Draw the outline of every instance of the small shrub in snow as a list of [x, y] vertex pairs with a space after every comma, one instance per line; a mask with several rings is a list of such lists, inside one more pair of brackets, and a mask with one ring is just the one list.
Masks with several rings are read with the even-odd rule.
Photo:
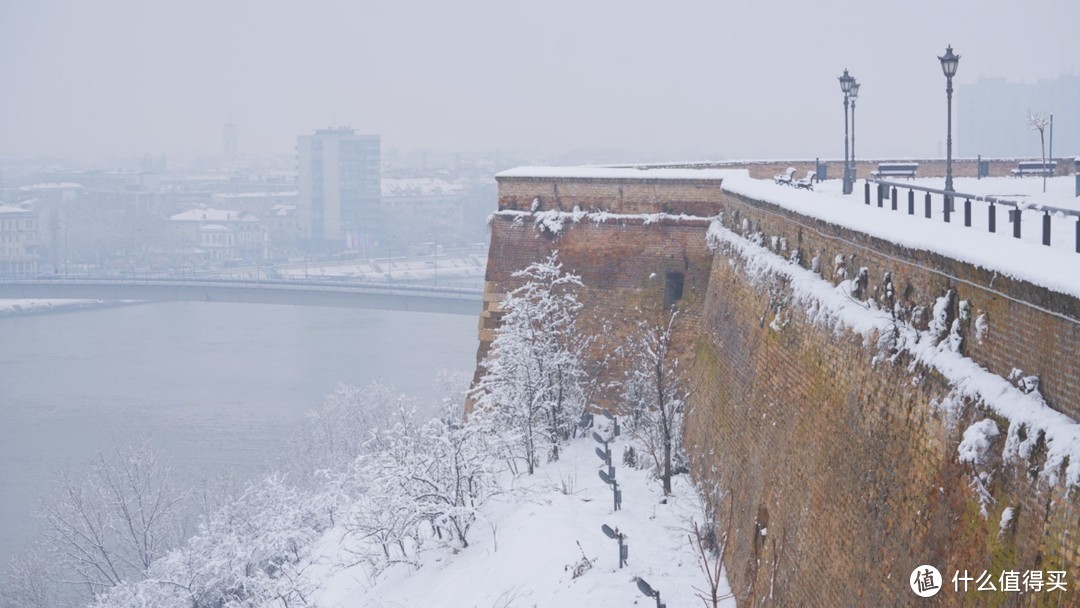
[[571, 573], [571, 579], [576, 579], [582, 576], [590, 570], [595, 564], [598, 558], [588, 558], [583, 549], [579, 541], [575, 541], [582, 555], [581, 559], [565, 566], [564, 571]]

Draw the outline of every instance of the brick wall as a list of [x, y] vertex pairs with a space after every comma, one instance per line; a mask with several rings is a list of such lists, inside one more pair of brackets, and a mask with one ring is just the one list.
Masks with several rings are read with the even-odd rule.
[[[906, 582], [914, 566], [932, 563], [949, 578], [957, 570], [984, 571], [1067, 570], [1071, 590], [1080, 574], [1080, 501], [1076, 493], [1038, 477], [1039, 453], [1029, 462], [1009, 464], [1000, 459], [1007, 424], [997, 419], [1001, 432], [986, 468], [976, 471], [958, 461], [957, 448], [966, 427], [987, 415], [971, 404], [963, 404], [953, 422], [937, 404], [955, 396], [947, 379], [902, 357], [894, 363], [874, 359], [881, 353], [871, 340], [811, 323], [797, 307], [788, 310], [787, 325], [778, 331], [770, 327], [771, 312], [790, 291], [783, 283], [754, 283], [741, 268], [738, 255], [719, 252], [714, 260], [695, 359], [695, 382], [699, 386], [686, 427], [686, 440], [698, 479], [708, 487], [715, 482], [730, 493], [721, 500], [725, 517], [730, 504], [734, 529], [727, 562], [728, 574], [744, 605], [759, 605], [769, 596], [776, 605], [904, 606], [915, 600]], [[1019, 281], [1003, 281], [980, 269], [923, 252], [915, 252], [756, 201], [730, 195], [724, 206], [724, 225], [737, 233], [762, 233], [765, 243], [786, 243], [785, 259], [798, 250], [803, 267], [819, 266], [821, 275], [834, 282], [868, 269], [862, 298], [884, 300], [884, 273], [890, 273], [901, 317], [923, 328], [934, 301], [951, 289], [956, 294], [950, 315], [956, 317], [961, 300], [970, 303], [971, 315], [962, 324], [963, 352], [993, 372], [1006, 375], [1015, 367], [1041, 378], [1040, 388], [1050, 406], [1077, 418], [1080, 391], [1076, 353], [1080, 344], [1078, 301]], [[951, 582], [934, 605], [1075, 605], [1077, 594], [951, 593]], [[991, 471], [986, 518], [972, 483], [980, 471]], [[1000, 532], [1001, 513], [1009, 506], [1017, 513], [1013, 525]], [[989, 326], [978, 340], [973, 320], [984, 313]]]
[[[707, 489], [719, 483], [721, 522], [731, 513], [733, 533], [726, 566], [741, 606], [905, 606], [915, 600], [906, 583], [913, 566], [930, 562], [951, 578], [952, 571], [1067, 570], [1070, 590], [1080, 584], [1080, 497], [1039, 477], [1039, 448], [1029, 462], [1004, 463], [999, 439], [981, 470], [959, 463], [956, 450], [965, 428], [987, 415], [968, 403], [952, 421], [937, 404], [954, 396], [948, 380], [901, 357], [894, 363], [875, 360], [879, 349], [859, 336], [812, 323], [793, 306], [781, 331], [770, 328], [770, 313], [791, 291], [782, 281], [764, 284], [751, 281], [735, 252], [709, 252], [705, 240], [707, 220], [620, 218], [568, 222], [557, 235], [537, 228], [531, 215], [501, 213], [494, 215], [477, 360], [485, 355], [498, 322], [498, 300], [517, 284], [510, 274], [556, 250], [567, 269], [582, 276], [583, 329], [606, 336], [593, 353], [598, 357], [620, 342], [640, 319], [663, 314], [663, 277], [669, 272], [685, 273], [685, 289], [676, 342], [693, 362], [695, 393], [684, 434], [697, 480]], [[823, 277], [833, 282], [867, 271], [860, 298], [885, 301], [884, 276], [890, 273], [900, 320], [924, 328], [935, 300], [952, 290], [951, 317], [958, 317], [962, 301], [970, 313], [961, 320], [962, 353], [1003, 377], [1016, 368], [1041, 377], [1040, 390], [1051, 407], [1080, 419], [1080, 301], [930, 253], [913, 251], [766, 204], [725, 193], [716, 182], [505, 178], [500, 179], [500, 210], [582, 209], [629, 213], [681, 212], [722, 216], [724, 224], [737, 233], [761, 233], [786, 259], [795, 255], [804, 267], [818, 266]], [[953, 594], [949, 589], [927, 605], [1077, 605], [1077, 594]], [[976, 473], [990, 471], [986, 518], [973, 484]], [[1011, 506], [1017, 514], [1010, 527], [998, 529], [1002, 511]], [[980, 317], [986, 322], [986, 331], [975, 330]]]

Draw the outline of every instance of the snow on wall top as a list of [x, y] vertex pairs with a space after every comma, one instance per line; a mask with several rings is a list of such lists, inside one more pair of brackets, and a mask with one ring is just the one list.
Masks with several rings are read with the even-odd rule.
[[713, 180], [720, 181], [726, 178], [749, 175], [746, 169], [687, 169], [665, 168], [658, 169], [640, 168], [592, 167], [548, 167], [534, 166], [532, 167], [520, 167], [500, 172], [494, 177], [499, 178], [563, 178], [633, 180], [637, 179], [662, 180]]
[[[832, 195], [828, 192], [811, 192], [774, 184], [770, 181], [752, 179], [745, 175], [741, 177], [734, 176], [724, 181], [723, 190], [773, 204], [783, 208], [913, 249], [933, 252], [1014, 278], [1036, 284], [1066, 295], [1080, 297], [1080, 255], [1068, 249], [1040, 245], [964, 227], [961, 219], [950, 224], [880, 208], [873, 204], [865, 206], [860, 192], [847, 196]], [[1009, 230], [1002, 210], [999, 231]]]

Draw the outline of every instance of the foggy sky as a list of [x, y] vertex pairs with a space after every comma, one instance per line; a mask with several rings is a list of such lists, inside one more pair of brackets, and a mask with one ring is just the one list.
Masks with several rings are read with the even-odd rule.
[[937, 58], [950, 43], [961, 57], [956, 83], [969, 83], [981, 76], [1024, 82], [1080, 71], [1080, 3], [1075, 0], [963, 0], [843, 1], [543, 0], [221, 2], [206, 0], [97, 2], [0, 0], [0, 156], [58, 155], [89, 159], [122, 154], [221, 155], [223, 123], [232, 120], [238, 127], [241, 154], [290, 154], [298, 135], [333, 124], [382, 135], [384, 149], [519, 150], [559, 153], [581, 149], [627, 149], [649, 159], [843, 157], [843, 106], [837, 78], [845, 67], [862, 83], [857, 112], [859, 157], [940, 155], [945, 131], [945, 82]]

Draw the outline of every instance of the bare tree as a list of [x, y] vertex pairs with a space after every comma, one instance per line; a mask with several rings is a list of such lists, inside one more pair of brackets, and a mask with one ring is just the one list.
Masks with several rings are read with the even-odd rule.
[[1030, 129], [1039, 131], [1040, 136], [1043, 170], [1043, 192], [1046, 193], [1046, 180], [1048, 172], [1046, 154], [1045, 131], [1050, 123], [1050, 115], [1044, 112], [1040, 113], [1033, 113], [1029, 111], [1027, 115], [1027, 121]]
[[694, 587], [695, 593], [707, 608], [717, 608], [721, 601], [734, 597], [733, 593], [720, 594], [720, 585], [724, 580], [723, 575], [724, 559], [726, 554], [727, 544], [732, 529], [733, 509], [729, 507], [727, 522], [720, 538], [715, 538], [716, 530], [702, 530], [697, 522], [693, 522], [693, 534], [689, 536], [691, 547], [695, 549], [699, 558], [699, 567], [706, 578], [708, 589], [701, 589]]
[[627, 430], [638, 446], [650, 456], [657, 476], [661, 481], [666, 495], [671, 493], [671, 478], [678, 462], [686, 461], [682, 446], [682, 416], [688, 393], [680, 376], [679, 361], [673, 350], [673, 329], [677, 314], [673, 312], [664, 324], [643, 322], [622, 349], [627, 361], [621, 396], [627, 408]]
[[179, 539], [178, 504], [180, 497], [170, 487], [168, 470], [147, 446], [119, 448], [111, 455], [100, 454], [91, 472], [82, 479], [67, 471], [61, 471], [58, 496], [42, 502], [44, 546], [61, 571], [60, 582], [75, 584], [91, 599], [126, 580], [138, 580], [148, 571], [153, 561], [175, 546]]
[[11, 559], [9, 570], [4, 580], [0, 581], [0, 608], [52, 608], [60, 604], [61, 600], [55, 586], [55, 573], [43, 555], [31, 548], [21, 552]]

